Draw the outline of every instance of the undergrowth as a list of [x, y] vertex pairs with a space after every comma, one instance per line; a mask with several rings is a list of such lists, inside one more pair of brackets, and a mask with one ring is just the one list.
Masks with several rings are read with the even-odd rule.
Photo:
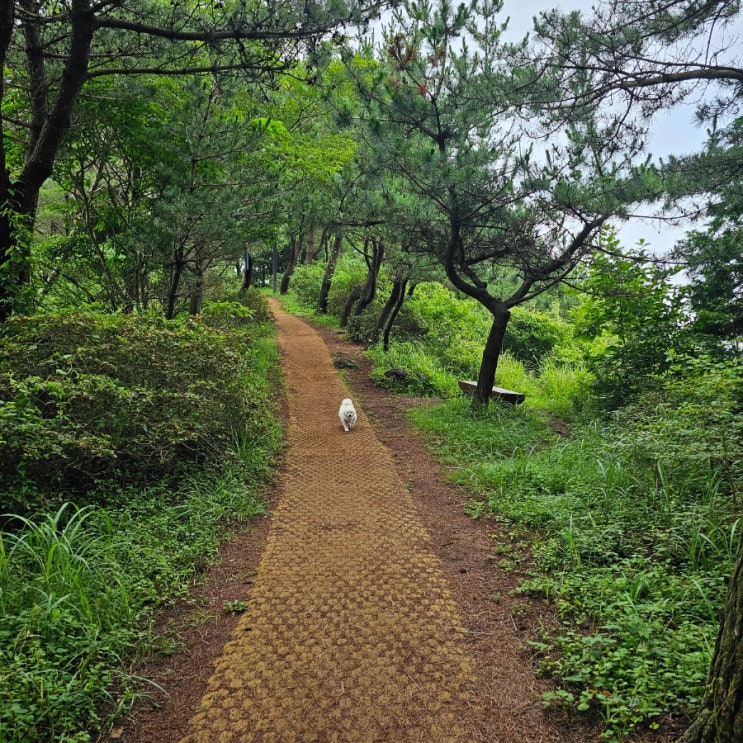
[[[493, 518], [522, 535], [533, 557], [533, 570], [518, 591], [553, 601], [560, 624], [556, 630], [546, 630], [533, 644], [541, 659], [541, 672], [553, 676], [557, 686], [544, 700], [575, 714], [600, 714], [606, 740], [623, 739], [635, 726], [657, 727], [662, 714], [692, 715], [703, 691], [740, 530], [729, 470], [731, 451], [705, 454], [690, 462], [668, 436], [665, 409], [625, 411], [622, 421], [576, 425], [568, 439], [552, 433], [546, 415], [521, 407], [495, 406], [480, 412], [457, 399], [436, 407], [417, 408], [409, 413], [437, 455], [453, 468], [453, 479], [474, 496], [467, 509], [472, 516]], [[713, 417], [694, 407], [698, 418], [684, 417], [699, 439], [715, 438]], [[734, 395], [725, 396], [717, 382], [717, 416], [730, 422], [718, 409], [734, 406]], [[686, 409], [692, 408], [695, 386], [689, 384]]]
[[3, 530], [0, 534], [0, 740], [4, 743], [86, 743], [127, 709], [142, 691], [142, 680], [130, 677], [131, 659], [161, 642], [150, 633], [155, 612], [185, 596], [226, 535], [227, 526], [265, 512], [263, 493], [283, 438], [273, 396], [280, 380], [276, 347], [264, 300], [252, 293], [242, 303], [222, 302], [207, 306], [201, 319], [166, 323], [149, 316], [116, 317], [79, 312], [11, 320], [0, 339], [0, 452], [5, 475], [2, 484]]

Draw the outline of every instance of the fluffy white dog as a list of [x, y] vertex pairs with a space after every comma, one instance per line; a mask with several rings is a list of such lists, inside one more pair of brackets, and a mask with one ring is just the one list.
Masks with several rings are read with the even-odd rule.
[[342, 400], [339, 410], [339, 417], [343, 425], [345, 431], [348, 432], [353, 428], [357, 420], [357, 414], [355, 408], [351, 399], [346, 398]]

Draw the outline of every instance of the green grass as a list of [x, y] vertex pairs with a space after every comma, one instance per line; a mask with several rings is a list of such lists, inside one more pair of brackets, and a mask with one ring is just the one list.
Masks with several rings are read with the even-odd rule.
[[[0, 451], [23, 436], [40, 456], [4, 492], [5, 503], [20, 503], [25, 510], [2, 515], [0, 538], [0, 742], [5, 743], [84, 743], [95, 738], [142, 693], [142, 680], [130, 677], [132, 661], [172, 642], [151, 635], [154, 614], [186, 596], [232, 527], [266, 512], [263, 494], [282, 446], [283, 434], [274, 397], [281, 381], [273, 326], [267, 324], [264, 303], [252, 294], [244, 306], [224, 302], [205, 313], [203, 325], [158, 323], [148, 317], [114, 318], [89, 315], [43, 319], [22, 329], [39, 337], [23, 351], [30, 358], [33, 353], [58, 354], [68, 365], [78, 362], [63, 349], [69, 338], [79, 346], [83, 333], [97, 339], [96, 356], [80, 354], [81, 364], [97, 363], [104, 392], [135, 372], [150, 376], [167, 372], [189, 378], [187, 396], [160, 412], [183, 457], [194, 453], [187, 437], [197, 430], [182, 423], [191, 415], [199, 427], [207, 425], [202, 416], [212, 411], [208, 424], [214, 433], [186, 469], [157, 468], [154, 456], [151, 469], [129, 482], [119, 476], [92, 478], [90, 487], [78, 489], [72, 503], [44, 456], [41, 423], [70, 427], [72, 404], [82, 400], [93, 421], [108, 398], [70, 393], [65, 379], [60, 380], [60, 397], [39, 396], [24, 399], [18, 394], [4, 406], [6, 425]], [[36, 389], [23, 376], [11, 352], [0, 358], [16, 389]], [[158, 428], [142, 426], [137, 433], [142, 447], [157, 452]], [[148, 394], [131, 394], [131, 412], [148, 421]], [[72, 452], [62, 448], [49, 453], [72, 466], [79, 463]], [[217, 371], [226, 381], [222, 385], [210, 370], [223, 357], [235, 363]], [[131, 352], [139, 343], [149, 348], [146, 357]], [[78, 324], [77, 338], [66, 330], [69, 321]], [[25, 405], [26, 416], [13, 414], [19, 404]], [[69, 428], [79, 446], [79, 429]], [[1, 338], [13, 351], [15, 340]], [[104, 350], [101, 339], [113, 339]], [[46, 417], [34, 415], [43, 406]], [[83, 378], [77, 371], [69, 379]]]
[[568, 439], [553, 435], [544, 416], [523, 407], [495, 406], [476, 412], [461, 400], [452, 400], [434, 408], [418, 408], [409, 413], [436, 455], [451, 467], [454, 480], [473, 495], [467, 509], [472, 516], [496, 519], [524, 538], [524, 546], [533, 556], [533, 573], [525, 578], [519, 592], [553, 602], [560, 623], [558, 630], [547, 632], [534, 644], [541, 657], [541, 672], [553, 676], [557, 687], [544, 701], [579, 714], [599, 714], [607, 741], [623, 739], [636, 725], [655, 726], [662, 713], [691, 714], [698, 703], [713, 650], [719, 616], [739, 538], [740, 522], [735, 520], [734, 505], [710, 469], [707, 480], [656, 460], [651, 462], [631, 444], [631, 431], [606, 423], [577, 427]]

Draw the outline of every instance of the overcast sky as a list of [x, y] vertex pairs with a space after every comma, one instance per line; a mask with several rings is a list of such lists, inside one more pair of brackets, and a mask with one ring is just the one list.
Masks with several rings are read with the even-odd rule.
[[[662, 157], [672, 154], [687, 154], [698, 150], [706, 138], [706, 130], [695, 122], [693, 102], [656, 117], [648, 139], [648, 151], [656, 157]], [[533, 28], [533, 19], [540, 11], [557, 8], [565, 12], [580, 10], [589, 15], [593, 5], [600, 5], [600, 0], [504, 0], [503, 15], [509, 17], [509, 33], [520, 39]], [[618, 225], [621, 240], [626, 247], [634, 246], [642, 237], [649, 243], [654, 252], [663, 253], [672, 248], [675, 242], [682, 237], [688, 228], [678, 228], [657, 220], [642, 220], [636, 219], [626, 224]]]

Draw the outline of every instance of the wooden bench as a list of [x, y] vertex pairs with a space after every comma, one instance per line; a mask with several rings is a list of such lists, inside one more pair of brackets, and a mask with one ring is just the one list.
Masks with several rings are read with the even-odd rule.
[[[490, 398], [494, 400], [499, 400], [513, 405], [523, 403], [525, 399], [525, 394], [508, 390], [500, 387], [493, 387], [490, 394]], [[474, 394], [477, 387], [477, 382], [473, 381], [466, 381], [460, 380], [458, 383], [461, 390], [467, 394]]]

